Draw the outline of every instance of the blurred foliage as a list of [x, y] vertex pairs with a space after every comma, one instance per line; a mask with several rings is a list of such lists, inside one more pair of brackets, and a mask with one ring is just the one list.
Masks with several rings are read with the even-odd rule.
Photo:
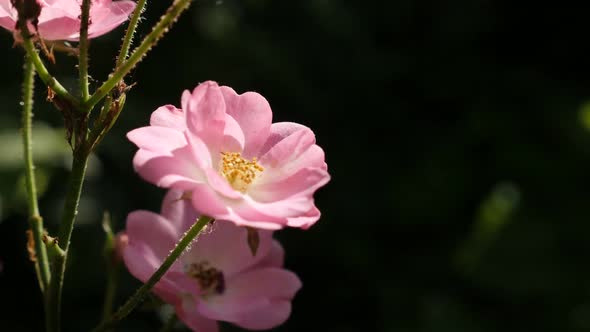
[[[590, 330], [590, 211], [588, 207], [590, 174], [590, 62], [587, 55], [587, 12], [572, 4], [547, 4], [540, 2], [479, 1], [225, 0], [199, 0], [131, 76], [127, 83], [138, 82], [128, 95], [126, 109], [98, 151], [85, 188], [66, 278], [64, 310], [67, 331], [85, 331], [100, 320], [106, 278], [102, 251], [104, 237], [100, 222], [104, 211], [110, 211], [115, 231], [123, 229], [126, 214], [135, 209], [158, 210], [164, 191], [141, 181], [130, 166], [134, 148], [123, 136], [131, 129], [147, 124], [150, 113], [161, 104], [179, 104], [182, 91], [210, 78], [240, 90], [262, 92], [273, 108], [275, 121], [295, 121], [312, 127], [326, 153], [333, 180], [317, 194], [317, 204], [323, 212], [322, 220], [308, 231], [286, 230], [277, 233], [287, 252], [287, 267], [297, 272], [305, 285], [294, 301], [292, 318], [277, 331], [371, 331], [422, 332], [553, 331], [574, 332]], [[43, 318], [37, 285], [25, 252], [25, 208], [19, 201], [19, 92], [22, 51], [12, 47], [11, 33], [0, 33], [1, 57], [5, 64], [0, 82], [0, 191], [3, 216], [0, 225], [0, 322], [2, 331], [41, 331]], [[36, 113], [38, 170], [47, 181], [40, 205], [49, 229], [54, 231], [61, 209], [68, 166], [59, 140], [62, 124], [59, 114], [44, 101], [46, 91], [38, 84]], [[91, 42], [91, 71], [95, 88], [110, 72], [122, 33], [121, 29]], [[121, 325], [120, 331], [156, 331], [162, 322], [150, 302]], [[51, 69], [68, 88], [75, 90], [75, 59], [62, 55]], [[138, 37], [142, 38], [170, 2], [150, 2]], [[123, 273], [116, 303], [121, 303], [139, 283]]]

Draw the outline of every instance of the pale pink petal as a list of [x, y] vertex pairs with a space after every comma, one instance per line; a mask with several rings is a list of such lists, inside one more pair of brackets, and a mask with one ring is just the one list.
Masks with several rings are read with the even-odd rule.
[[195, 262], [195, 263], [207, 261], [215, 268], [222, 271], [226, 279], [242, 271], [247, 268], [256, 264], [267, 256], [271, 249], [272, 243], [272, 232], [258, 229], [260, 242], [256, 255], [252, 255], [247, 242], [247, 230], [243, 227], [238, 227], [227, 221], [219, 220], [210, 226], [209, 230], [198, 237], [197, 241], [192, 245], [193, 249], [182, 258], [186, 262]]
[[126, 233], [128, 236], [130, 246], [143, 245], [150, 248], [153, 253], [154, 257], [161, 261], [165, 259], [169, 252], [174, 246], [180, 235], [179, 231], [175, 228], [172, 223], [160, 215], [148, 211], [139, 210], [130, 213], [127, 218], [126, 229]]
[[[38, 21], [38, 32], [40, 37], [47, 40], [65, 40], [76, 41], [79, 39], [80, 19], [80, 2], [75, 0], [58, 0], [54, 1], [41, 1], [42, 5], [42, 9]], [[107, 1], [93, 1], [91, 6], [90, 15], [89, 38], [93, 38], [103, 34], [115, 28], [128, 19], [129, 15], [134, 9], [136, 5], [133, 1], [126, 0], [113, 2]], [[15, 11], [11, 8], [7, 6], [10, 1], [3, 1], [0, 5], [4, 11], [14, 19], [16, 15]], [[0, 25], [9, 30], [14, 31], [15, 26], [10, 24], [5, 20], [0, 20]]]
[[[132, 1], [113, 1], [108, 7], [98, 6], [92, 6], [90, 13], [91, 22], [88, 33], [89, 38], [94, 38], [102, 35], [114, 29], [127, 20], [137, 5]], [[80, 37], [77, 35], [76, 39]]]
[[217, 154], [213, 155], [209, 148], [203, 140], [198, 136], [188, 131], [184, 133], [186, 139], [189, 143], [189, 147], [191, 148], [192, 152], [192, 159], [194, 164], [199, 167], [204, 177], [204, 171], [205, 169], [213, 167], [213, 163], [218, 162], [219, 158]]
[[307, 229], [313, 225], [320, 218], [321, 214], [319, 210], [315, 206], [305, 214], [300, 216], [286, 218], [288, 219], [287, 225], [291, 227], [296, 227], [304, 229]]
[[225, 178], [220, 175], [217, 171], [212, 168], [205, 169], [205, 176], [206, 174], [208, 184], [218, 193], [228, 198], [236, 200], [242, 198], [243, 194], [233, 188]]
[[[182, 95], [181, 98], [181, 107], [185, 116], [185, 120], [187, 116], [187, 112], [189, 109], [189, 104], [192, 97], [192, 95], [190, 91], [188, 90], [184, 90]], [[185, 122], [187, 121], [186, 119]]]
[[[143, 282], [146, 282], [157, 269], [161, 265], [162, 261], [155, 259], [152, 252], [150, 252], [149, 247], [144, 244], [132, 244], [127, 246], [123, 252], [123, 259], [128, 270], [134, 277]], [[159, 280], [152, 290], [156, 294], [168, 303], [174, 303], [178, 301], [178, 288], [173, 282], [169, 281], [166, 275]], [[174, 265], [171, 269], [172, 271], [180, 269]], [[171, 273], [170, 270], [167, 274]]]
[[[77, 34], [80, 28], [80, 20], [75, 18], [64, 16], [42, 21], [38, 24], [38, 33], [41, 38], [47, 40], [70, 40], [73, 34]], [[42, 13], [51, 12], [53, 9], [47, 7], [43, 9]]]
[[249, 330], [265, 330], [273, 328], [282, 324], [288, 319], [291, 313], [291, 304], [290, 300], [281, 300], [268, 303], [265, 307], [261, 307], [251, 311], [239, 314], [233, 324]]
[[[200, 292], [200, 288], [197, 280], [190, 277], [180, 268], [173, 271], [168, 271], [165, 275], [167, 281], [174, 285], [176, 293], [180, 296], [185, 294], [193, 296], [197, 296]], [[179, 263], [178, 266], [182, 266]]]
[[179, 232], [179, 234], [183, 234], [197, 219], [198, 215], [192, 206], [190, 200], [190, 193], [179, 190], [169, 190], [165, 196], [162, 203], [161, 212], [162, 216], [169, 220]]
[[247, 196], [238, 204], [233, 205], [232, 208], [245, 219], [261, 221], [273, 221], [278, 222], [284, 225], [288, 222], [285, 218], [296, 217], [306, 213], [313, 208], [314, 204], [313, 197], [298, 195], [296, 196], [289, 197], [283, 200], [264, 203], [253, 200], [251, 197]]
[[223, 85], [221, 88], [226, 104], [226, 112], [234, 118], [239, 124], [245, 136], [245, 142], [243, 154], [245, 158], [250, 159], [256, 156], [269, 135], [272, 119], [272, 112], [269, 103], [264, 97], [257, 93], [253, 92], [249, 92], [239, 95], [231, 88]]
[[268, 167], [273, 168], [281, 168], [290, 162], [297, 159], [306, 152], [309, 148], [315, 144], [315, 137], [312, 131], [306, 128], [294, 132], [290, 135], [284, 138], [271, 147], [260, 159], [260, 164], [266, 168]]
[[245, 139], [244, 134], [237, 121], [233, 117], [226, 113], [225, 122], [224, 135], [222, 144], [221, 151], [226, 152], [240, 152], [244, 149]]
[[199, 184], [193, 188], [192, 193], [191, 199], [193, 207], [202, 214], [216, 219], [225, 220], [229, 212], [225, 201], [209, 186], [205, 184]]
[[274, 182], [269, 182], [261, 184], [256, 184], [249, 189], [248, 194], [256, 201], [266, 203], [281, 200], [283, 200], [296, 195], [304, 195], [311, 196], [319, 188], [325, 185], [330, 179], [329, 174], [324, 170], [316, 168], [304, 168], [298, 170], [296, 173], [289, 177], [284, 179], [278, 179]]
[[[36, 0], [42, 4], [42, 12], [39, 19], [41, 21], [58, 17], [56, 16], [50, 16], [46, 13], [42, 13], [48, 8], [61, 11], [60, 17], [62, 16], [66, 16], [74, 18], [80, 15], [81, 11], [81, 1], [75, 0]], [[95, 5], [94, 1], [92, 5]]]
[[270, 148], [278, 143], [295, 132], [304, 129], [309, 129], [309, 128], [300, 124], [289, 122], [278, 122], [272, 124], [270, 128], [270, 132], [268, 137], [264, 143], [258, 154], [263, 155], [270, 150]]
[[[204, 141], [211, 151], [218, 151], [221, 147], [225, 125], [226, 106], [221, 92], [216, 82], [208, 81], [197, 86], [188, 100], [183, 94], [183, 109], [186, 115], [187, 126], [190, 131]], [[185, 105], [189, 108], [184, 109]]]
[[0, 15], [0, 27], [2, 27], [10, 31], [14, 31], [14, 30], [16, 23], [12, 18], [8, 16], [4, 16]]
[[171, 151], [183, 147], [187, 145], [187, 141], [183, 133], [183, 132], [170, 128], [158, 126], [151, 126], [147, 127], [142, 127], [131, 131], [127, 134], [127, 138], [141, 149], [154, 152], [160, 153], [164, 155], [171, 155]]
[[[247, 214], [244, 216], [242, 216], [236, 212], [233, 208], [228, 208], [228, 215], [221, 219], [230, 221], [238, 226], [244, 226], [265, 230], [278, 230], [284, 227], [287, 222], [285, 218], [273, 218], [263, 214], [259, 214], [260, 217], [252, 217], [253, 214]], [[258, 213], [256, 210], [252, 213]]]
[[[280, 325], [289, 317], [290, 307], [286, 308], [283, 303], [287, 303], [292, 300], [297, 291], [301, 288], [301, 283], [298, 277], [292, 272], [282, 269], [269, 267], [271, 268], [258, 269], [243, 273], [226, 281], [226, 291], [220, 296], [213, 296], [198, 304], [198, 309], [204, 316], [215, 319], [227, 321], [249, 328], [258, 329], [268, 329]], [[257, 322], [252, 321], [248, 316], [255, 316]]]
[[266, 256], [258, 262], [254, 268], [274, 267], [278, 268], [284, 266], [284, 261], [285, 253], [283, 248], [281, 244], [277, 240], [273, 239], [272, 242], [271, 247]]
[[[175, 244], [180, 235], [170, 222], [161, 216], [147, 211], [134, 211], [128, 215], [126, 229], [127, 239], [127, 243], [123, 251], [123, 258], [127, 267], [132, 275], [145, 282], [156, 270], [161, 264]], [[174, 300], [176, 292], [175, 289], [176, 286], [164, 277], [160, 281], [154, 289], [157, 294], [168, 300]], [[175, 263], [169, 271], [173, 271], [181, 269], [179, 263]]]
[[158, 186], [168, 188], [172, 187], [176, 189], [186, 190], [190, 190], [196, 185], [204, 181], [204, 177], [200, 170], [192, 161], [192, 152], [189, 146], [184, 147], [170, 152], [170, 156], [166, 155], [162, 156], [157, 153], [144, 150], [139, 150], [136, 154], [133, 160], [134, 168], [146, 181], [156, 184]]
[[0, 17], [7, 16], [11, 18], [15, 19], [17, 18], [17, 14], [12, 5], [10, 0], [0, 0]]
[[212, 319], [207, 318], [201, 315], [196, 309], [194, 305], [182, 303], [175, 306], [176, 313], [179, 318], [187, 327], [193, 331], [198, 332], [219, 332], [219, 327], [217, 321]]
[[181, 109], [179, 109], [172, 105], [165, 105], [157, 109], [151, 114], [150, 123], [151, 126], [158, 126], [171, 128], [175, 129], [179, 131], [185, 131], [186, 127], [184, 115]]

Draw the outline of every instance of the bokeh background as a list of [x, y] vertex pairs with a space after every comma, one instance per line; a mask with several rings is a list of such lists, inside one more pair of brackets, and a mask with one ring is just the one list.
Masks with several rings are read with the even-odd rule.
[[[270, 101], [276, 121], [296, 121], [313, 128], [326, 154], [333, 180], [316, 194], [323, 218], [309, 231], [285, 230], [276, 234], [287, 250], [286, 266], [299, 274], [305, 285], [296, 298], [291, 319], [276, 331], [394, 331], [398, 332], [559, 331], [590, 331], [590, 103], [590, 71], [587, 12], [574, 5], [527, 1], [455, 0], [448, 1], [256, 0], [199, 0], [126, 81], [138, 83], [129, 94], [125, 111], [92, 160], [72, 244], [73, 248], [65, 281], [64, 310], [66, 331], [88, 331], [100, 318], [105, 281], [101, 221], [103, 210], [111, 213], [117, 230], [123, 228], [126, 214], [135, 209], [158, 211], [164, 191], [141, 181], [131, 168], [134, 148], [123, 135], [131, 129], [148, 123], [149, 114], [160, 104], [178, 104], [182, 91], [210, 78], [240, 91], [259, 91]], [[19, 135], [19, 113], [22, 49], [12, 47], [12, 34], [0, 32], [2, 75], [0, 82], [0, 331], [42, 331], [43, 321], [41, 300], [25, 248], [26, 215]], [[45, 100], [45, 89], [38, 83], [36, 106], [36, 151], [42, 211], [49, 229], [54, 231], [60, 214], [69, 162], [60, 116]], [[91, 73], [98, 84], [110, 72], [123, 29], [91, 42]], [[121, 325], [118, 331], [157, 331], [161, 322], [150, 301]], [[61, 56], [51, 70], [66, 86], [75, 89], [75, 58]], [[145, 34], [171, 1], [150, 1], [138, 36]], [[122, 270], [118, 299], [119, 304], [140, 284]]]

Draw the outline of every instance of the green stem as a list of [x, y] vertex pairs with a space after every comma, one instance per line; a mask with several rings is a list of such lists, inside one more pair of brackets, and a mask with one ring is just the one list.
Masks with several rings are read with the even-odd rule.
[[20, 28], [23, 40], [23, 45], [27, 53], [35, 67], [37, 73], [41, 79], [55, 94], [75, 107], [79, 106], [79, 101], [66, 90], [49, 72], [45, 66], [38, 53], [32, 40], [26, 23], [19, 23]]
[[43, 225], [43, 220], [39, 212], [35, 178], [32, 145], [32, 117], [34, 86], [34, 78], [35, 74], [33, 64], [29, 56], [25, 54], [24, 73], [24, 77], [22, 89], [23, 95], [23, 112], [22, 117], [23, 125], [22, 134], [24, 151], [25, 171], [29, 219], [29, 225], [32, 231], [35, 249], [37, 277], [39, 281], [41, 290], [44, 292], [50, 281], [50, 273], [47, 253], [46, 248], [42, 240], [44, 230]]
[[128, 25], [125, 36], [123, 40], [119, 54], [116, 63], [115, 68], [119, 67], [123, 62], [127, 59], [129, 50], [132, 43], [133, 39], [140, 17], [144, 10], [146, 2], [146, 0], [139, 0], [133, 13]]
[[119, 274], [120, 260], [117, 252], [116, 237], [112, 230], [111, 224], [110, 213], [105, 212], [103, 216], [102, 226], [105, 233], [104, 254], [107, 278], [105, 296], [103, 307], [103, 314], [102, 322], [108, 321], [113, 312], [113, 308], [117, 287]]
[[61, 296], [66, 263], [71, 235], [78, 211], [77, 211], [84, 179], [88, 158], [88, 153], [83, 150], [76, 150], [73, 156], [72, 171], [71, 171], [67, 194], [64, 205], [64, 212], [60, 226], [58, 240], [58, 244], [65, 254], [54, 258], [52, 269], [52, 275], [47, 298], [47, 309], [50, 313], [49, 317], [51, 318], [47, 323], [47, 332], [56, 332], [60, 331], [60, 318]]
[[119, 273], [119, 265], [108, 262], [112, 265], [108, 267], [107, 274], [107, 285], [103, 307], [103, 315], [102, 322], [107, 322], [111, 316], [113, 311], [114, 302], [117, 289]]
[[205, 227], [209, 223], [214, 219], [206, 216], [201, 216], [189, 229], [184, 235], [173, 250], [169, 254], [162, 264], [148, 280], [145, 284], [142, 285], [112, 317], [110, 321], [103, 323], [91, 331], [94, 332], [105, 331], [128, 315], [144, 298], [147, 294], [170, 268], [177, 259], [192, 242]]
[[161, 329], [160, 332], [168, 332], [172, 331], [177, 322], [177, 315], [174, 313], [172, 313], [168, 320], [166, 322]]
[[80, 29], [79, 50], [79, 81], [82, 100], [84, 102], [89, 98], [88, 75], [88, 37], [89, 17], [89, 13], [91, 4], [91, 0], [83, 0], [81, 7], [81, 25]]
[[147, 53], [169, 29], [183, 11], [187, 9], [193, 0], [175, 0], [172, 5], [162, 17], [152, 30], [143, 40], [141, 44], [137, 47], [126, 61], [116, 68], [114, 72], [110, 74], [108, 80], [103, 83], [85, 103], [85, 109], [91, 109], [111, 91], [143, 58]]

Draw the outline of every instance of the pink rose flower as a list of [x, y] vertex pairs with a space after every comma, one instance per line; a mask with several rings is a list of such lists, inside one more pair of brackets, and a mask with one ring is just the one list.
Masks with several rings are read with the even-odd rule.
[[128, 138], [140, 148], [133, 160], [135, 169], [144, 179], [162, 187], [179, 189], [192, 193], [192, 205], [201, 213], [217, 219], [231, 221], [238, 225], [267, 229], [279, 229], [285, 226], [308, 228], [320, 218], [320, 211], [315, 207], [313, 193], [330, 180], [323, 151], [315, 142], [314, 132], [302, 125], [288, 122], [272, 123], [272, 112], [266, 99], [256, 92], [249, 92], [239, 95], [231, 88], [209, 81], [197, 86], [193, 92], [185, 91], [182, 96], [181, 110], [171, 105], [162, 106], [152, 113], [150, 126], [136, 129], [128, 133]]
[[[41, 7], [41, 13], [39, 17], [38, 28], [39, 37], [46, 40], [60, 40], [77, 41], [79, 38], [81, 7], [81, 0], [37, 0]], [[97, 37], [106, 33], [112, 30], [128, 19], [136, 5], [133, 1], [92, 0], [90, 11], [90, 22], [88, 34], [89, 38]], [[0, 0], [0, 26], [8, 30], [15, 32], [18, 15], [16, 9], [12, 7], [11, 0]]]
[[[217, 221], [204, 231], [154, 287], [153, 291], [164, 301], [173, 305], [179, 318], [195, 332], [213, 332], [218, 330], [217, 321], [226, 321], [247, 329], [257, 330], [273, 328], [284, 322], [290, 316], [292, 299], [302, 284], [295, 274], [282, 268], [285, 255], [280, 244], [272, 238], [272, 231], [259, 230], [260, 242], [257, 254], [253, 256], [247, 245], [247, 230], [225, 221]], [[126, 238], [122, 253], [125, 264], [132, 275], [144, 282], [153, 274], [186, 231], [198, 217], [197, 213], [184, 198], [181, 191], [170, 190], [163, 201], [161, 215], [145, 211], [134, 211], [127, 217]]]

